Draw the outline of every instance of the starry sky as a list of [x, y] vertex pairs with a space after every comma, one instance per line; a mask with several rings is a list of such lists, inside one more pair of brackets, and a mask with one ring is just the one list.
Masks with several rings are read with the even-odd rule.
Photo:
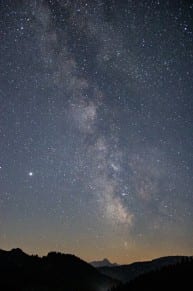
[[119, 263], [127, 263], [161, 256], [178, 254], [193, 255], [193, 79], [193, 1], [153, 0], [136, 1], [132, 0], [94, 0], [90, 1], [80, 0], [0, 0], [0, 218], [0, 248], [7, 249], [19, 247], [27, 252], [42, 255], [52, 250], [75, 254], [88, 261], [106, 257]]

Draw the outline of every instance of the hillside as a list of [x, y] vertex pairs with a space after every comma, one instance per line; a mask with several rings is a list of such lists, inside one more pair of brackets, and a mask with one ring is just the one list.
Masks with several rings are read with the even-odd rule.
[[100, 272], [108, 276], [118, 280], [124, 283], [128, 282], [134, 279], [140, 275], [145, 273], [159, 269], [165, 266], [172, 265], [182, 261], [182, 260], [187, 257], [179, 256], [171, 256], [167, 257], [164, 257], [156, 259], [151, 261], [141, 262], [137, 262], [127, 265], [123, 265], [111, 267], [103, 267], [99, 268]]
[[0, 251], [0, 290], [21, 291], [61, 291], [65, 290], [72, 291], [76, 290], [85, 291], [96, 291], [100, 290], [105, 291], [114, 286], [118, 282], [102, 274], [96, 269], [87, 263], [73, 255], [57, 253], [53, 252], [42, 258], [35, 256], [29, 256], [19, 249], [14, 249], [10, 251]]
[[112, 291], [138, 291], [147, 290], [151, 291], [156, 290], [193, 290], [193, 258], [186, 258], [180, 263], [161, 268], [160, 270], [150, 272], [146, 274], [140, 276], [134, 280], [129, 283], [120, 285], [119, 287], [112, 289]]

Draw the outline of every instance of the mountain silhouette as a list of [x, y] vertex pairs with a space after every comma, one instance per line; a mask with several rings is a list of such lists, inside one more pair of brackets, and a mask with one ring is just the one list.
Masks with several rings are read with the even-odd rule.
[[162, 257], [151, 261], [140, 262], [136, 262], [128, 265], [124, 265], [107, 267], [99, 267], [100, 272], [110, 277], [118, 280], [124, 283], [128, 282], [134, 279], [140, 275], [151, 271], [159, 269], [162, 267], [166, 266], [173, 265], [180, 262], [187, 257], [181, 256], [170, 256], [166, 257]]
[[[168, 286], [175, 285], [179, 280], [179, 286], [183, 284], [180, 280], [184, 279], [191, 284], [192, 282], [188, 276], [193, 269], [193, 259], [191, 258], [178, 256], [174, 257], [166, 257], [147, 262], [139, 262], [128, 265], [114, 266], [106, 259], [99, 263], [110, 264], [110, 267], [102, 267], [96, 268], [77, 257], [73, 255], [54, 252], [50, 252], [47, 256], [41, 257], [26, 254], [20, 249], [16, 248], [9, 251], [0, 250], [0, 290], [17, 291], [103, 291], [112, 290], [119, 291], [157, 290], [161, 281], [167, 282]], [[168, 287], [165, 284], [164, 288]], [[141, 286], [147, 286], [144, 288]]]
[[90, 262], [91, 265], [97, 268], [102, 267], [109, 267], [118, 266], [118, 264], [114, 263], [112, 263], [106, 258], [100, 261], [96, 261]]
[[165, 266], [160, 269], [156, 271], [155, 270], [140, 276], [130, 282], [125, 284], [121, 284], [121, 285], [112, 289], [111, 291], [138, 291], [147, 290], [151, 291], [158, 290], [193, 290], [193, 278], [192, 274], [193, 270], [193, 258], [184, 258], [181, 262], [174, 265]]
[[105, 291], [117, 285], [117, 281], [102, 274], [92, 266], [74, 255], [52, 252], [41, 258], [37, 256], [32, 256], [25, 254], [21, 249], [14, 249], [10, 251], [0, 250], [0, 290], [21, 291], [59, 291], [63, 290], [74, 291], [74, 290], [81, 291], [99, 291], [97, 290]]

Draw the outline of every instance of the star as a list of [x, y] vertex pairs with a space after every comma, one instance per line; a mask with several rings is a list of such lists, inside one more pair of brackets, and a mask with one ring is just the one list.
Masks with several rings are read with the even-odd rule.
[[28, 174], [31, 178], [34, 174], [31, 170]]
[[111, 166], [115, 172], [119, 171], [119, 167], [113, 163], [112, 162]]
[[127, 193], [124, 193], [120, 194], [124, 197], [129, 195]]

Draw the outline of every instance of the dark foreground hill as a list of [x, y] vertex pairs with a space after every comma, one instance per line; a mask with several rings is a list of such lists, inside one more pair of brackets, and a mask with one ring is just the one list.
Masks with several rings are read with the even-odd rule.
[[139, 291], [146, 290], [150, 291], [161, 290], [193, 290], [193, 258], [188, 258], [179, 263], [162, 268], [159, 270], [150, 272], [142, 275], [137, 278], [129, 283], [123, 284], [118, 287], [112, 289], [112, 291]]
[[6, 251], [0, 250], [0, 290], [23, 291], [75, 291], [106, 291], [118, 283], [114, 280], [102, 274], [96, 269], [87, 263], [73, 255], [63, 254], [53, 252], [42, 258], [35, 256], [29, 256], [19, 249], [14, 249], [10, 251]]
[[99, 269], [101, 273], [105, 274], [105, 275], [118, 280], [124, 283], [128, 282], [134, 279], [142, 274], [156, 270], [161, 268], [165, 266], [173, 265], [180, 262], [186, 258], [188, 257], [180, 256], [170, 256], [168, 257], [164, 257], [152, 260], [153, 261], [140, 262], [136, 262], [128, 265], [124, 265], [108, 267], [102, 267], [97, 269]]

